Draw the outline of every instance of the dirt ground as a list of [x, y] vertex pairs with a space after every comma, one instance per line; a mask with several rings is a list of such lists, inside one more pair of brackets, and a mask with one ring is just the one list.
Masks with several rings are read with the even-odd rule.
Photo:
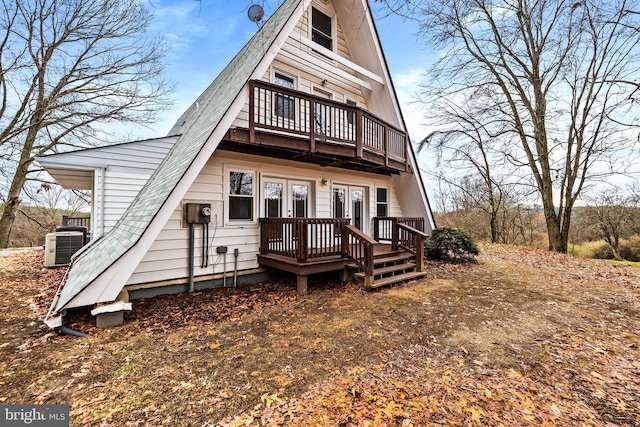
[[482, 245], [478, 263], [467, 265], [429, 264], [429, 275], [424, 279], [369, 293], [353, 285], [342, 287], [330, 277], [313, 276], [308, 297], [297, 297], [294, 278], [288, 276], [257, 286], [216, 290], [134, 301], [134, 310], [120, 327], [99, 331], [84, 311], [71, 314], [70, 326], [92, 333], [89, 337], [58, 336], [41, 323], [64, 270], [42, 270], [41, 253], [18, 254], [0, 259], [0, 403], [65, 403], [71, 405], [71, 425], [228, 426], [258, 425], [341, 426], [640, 426], [640, 269], [511, 246]]

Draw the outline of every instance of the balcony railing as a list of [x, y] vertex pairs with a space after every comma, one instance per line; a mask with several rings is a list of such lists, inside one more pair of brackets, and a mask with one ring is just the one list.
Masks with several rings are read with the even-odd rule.
[[286, 136], [303, 138], [309, 142], [305, 150], [311, 153], [321, 152], [328, 145], [333, 146], [335, 154], [340, 149], [349, 149], [353, 157], [360, 159], [376, 158], [375, 162], [398, 169], [406, 170], [408, 139], [406, 132], [396, 128], [359, 107], [330, 100], [260, 81], [250, 81], [251, 95], [249, 109], [249, 143], [256, 143], [256, 132], [268, 132]]

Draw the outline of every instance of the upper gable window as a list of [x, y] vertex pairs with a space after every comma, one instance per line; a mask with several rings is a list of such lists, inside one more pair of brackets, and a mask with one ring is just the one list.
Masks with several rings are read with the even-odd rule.
[[333, 50], [333, 31], [332, 18], [312, 6], [312, 41], [330, 50]]
[[[277, 92], [274, 92], [273, 111], [274, 115], [277, 117], [289, 120], [295, 120], [295, 97], [289, 94]], [[275, 71], [274, 76], [274, 83], [288, 89], [295, 89], [295, 80], [291, 77]]]

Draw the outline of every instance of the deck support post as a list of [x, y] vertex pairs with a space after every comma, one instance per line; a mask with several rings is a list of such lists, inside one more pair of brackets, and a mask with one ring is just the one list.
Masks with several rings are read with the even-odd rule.
[[342, 285], [344, 285], [350, 281], [353, 280], [353, 276], [351, 270], [347, 267], [346, 267], [341, 271], [340, 276], [340, 280]]
[[366, 290], [367, 290], [371, 289], [374, 283], [374, 275], [372, 274], [365, 274], [364, 278], [362, 279], [364, 280], [363, 285], [365, 289]]
[[298, 295], [302, 296], [306, 296], [308, 292], [307, 281], [307, 275], [302, 275], [298, 274], [297, 277], [297, 291]]

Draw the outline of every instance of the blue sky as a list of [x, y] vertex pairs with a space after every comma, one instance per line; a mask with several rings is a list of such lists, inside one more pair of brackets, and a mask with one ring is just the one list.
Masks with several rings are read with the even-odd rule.
[[[154, 128], [136, 131], [134, 136], [140, 138], [163, 136], [182, 113], [210, 83], [258, 29], [256, 24], [247, 19], [247, 8], [253, 2], [264, 5], [265, 19], [272, 14], [283, 0], [147, 0], [149, 9], [156, 15], [156, 21], [152, 26], [152, 31], [162, 34], [168, 46], [167, 67], [169, 76], [178, 86], [173, 96], [175, 103]], [[382, 13], [379, 2], [371, 2], [382, 44], [412, 140], [417, 141], [424, 137], [427, 132], [420, 125], [421, 115], [418, 105], [413, 102], [422, 75], [428, 64], [428, 54], [423, 43], [416, 36], [417, 28], [414, 23]]]

